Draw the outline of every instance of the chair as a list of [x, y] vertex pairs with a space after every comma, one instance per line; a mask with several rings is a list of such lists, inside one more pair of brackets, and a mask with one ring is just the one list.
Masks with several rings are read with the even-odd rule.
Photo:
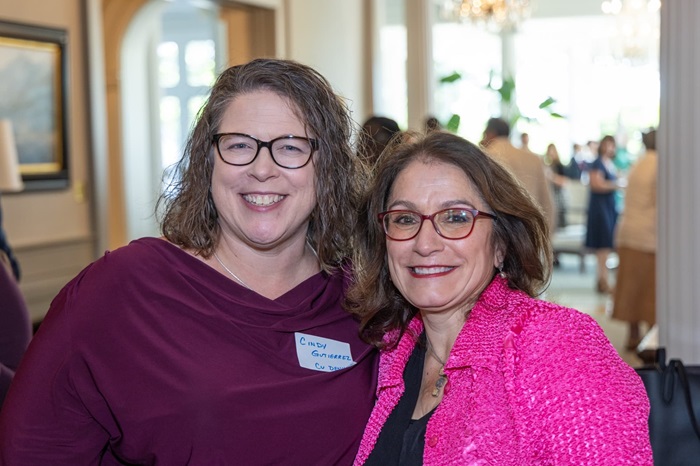
[[580, 257], [580, 271], [585, 273], [585, 257], [588, 252], [585, 246], [588, 201], [589, 197], [588, 186], [576, 180], [572, 180], [563, 187], [567, 203], [567, 226], [556, 230], [552, 238], [552, 245], [555, 256], [562, 254], [574, 254]]

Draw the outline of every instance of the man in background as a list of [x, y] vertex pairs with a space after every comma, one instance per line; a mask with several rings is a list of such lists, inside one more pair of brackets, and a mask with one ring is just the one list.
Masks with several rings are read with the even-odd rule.
[[525, 188], [542, 209], [548, 221], [550, 232], [554, 232], [556, 215], [552, 193], [545, 175], [545, 167], [541, 158], [528, 150], [516, 148], [509, 140], [510, 132], [509, 124], [501, 118], [490, 118], [487, 123], [481, 143], [487, 153], [494, 159], [506, 167]]
[[529, 134], [525, 132], [520, 135], [521, 144], [520, 148], [526, 151], [531, 152], [530, 148], [529, 147]]

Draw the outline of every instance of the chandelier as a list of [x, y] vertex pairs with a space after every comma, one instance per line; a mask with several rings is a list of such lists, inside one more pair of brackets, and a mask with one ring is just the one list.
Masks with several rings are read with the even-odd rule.
[[463, 21], [470, 21], [473, 23], [484, 26], [488, 29], [497, 32], [515, 30], [522, 21], [529, 16], [530, 10], [530, 0], [445, 0], [443, 7], [443, 16], [449, 19]]
[[661, 4], [660, 0], [604, 0], [601, 5], [601, 10], [606, 14], [615, 16], [616, 21], [615, 32], [612, 38], [614, 53], [618, 58], [633, 63], [643, 63], [648, 60], [652, 50], [658, 46], [659, 30], [659, 11]]

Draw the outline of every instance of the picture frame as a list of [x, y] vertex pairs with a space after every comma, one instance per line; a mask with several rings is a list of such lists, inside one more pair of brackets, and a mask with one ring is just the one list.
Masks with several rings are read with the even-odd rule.
[[68, 35], [67, 30], [5, 21], [0, 21], [0, 80], [3, 84], [3, 97], [0, 101], [0, 119], [9, 119], [12, 123], [18, 154], [20, 171], [26, 190], [59, 189], [69, 187], [69, 163], [67, 117], [68, 86], [67, 55]]

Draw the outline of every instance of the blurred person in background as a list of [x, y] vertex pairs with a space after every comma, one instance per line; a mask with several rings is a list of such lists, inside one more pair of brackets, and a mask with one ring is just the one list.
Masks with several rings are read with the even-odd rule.
[[571, 158], [567, 166], [567, 176], [573, 180], [580, 181], [583, 173], [587, 170], [587, 162], [581, 144], [574, 143], [572, 147], [572, 153]]
[[438, 119], [436, 117], [432, 116], [428, 116], [425, 120], [425, 133], [428, 133], [434, 131], [438, 131], [443, 129], [442, 125]]
[[529, 144], [529, 134], [525, 132], [520, 135], [520, 149], [527, 151], [530, 151]]
[[32, 336], [31, 320], [27, 306], [11, 269], [10, 262], [4, 252], [0, 250], [0, 411], [16, 370]]
[[615, 194], [620, 186], [613, 161], [616, 153], [616, 145], [614, 137], [610, 135], [605, 135], [598, 145], [598, 156], [591, 164], [589, 170], [589, 196], [587, 226], [585, 241], [585, 246], [596, 254], [597, 272], [596, 290], [600, 293], [610, 293], [612, 289], [610, 284], [607, 263], [608, 258], [614, 247], [614, 233], [618, 214]]
[[619, 260], [614, 297], [613, 317], [629, 323], [629, 331], [626, 347], [631, 350], [636, 348], [643, 338], [640, 327], [640, 322], [646, 322], [651, 328], [655, 323], [656, 286], [655, 273], [655, 259], [657, 232], [657, 207], [656, 203], [657, 177], [656, 130], [652, 129], [641, 137], [646, 150], [644, 154], [633, 166], [629, 174], [625, 197], [625, 207], [616, 234], [616, 248]]
[[397, 122], [391, 118], [380, 116], [371, 116], [366, 120], [362, 126], [362, 130], [359, 136], [359, 149], [360, 155], [370, 166], [374, 164], [389, 143], [395, 136], [401, 132], [400, 128]]
[[528, 193], [533, 197], [537, 205], [542, 209], [548, 224], [550, 232], [554, 231], [556, 223], [556, 212], [551, 188], [546, 175], [546, 170], [541, 157], [529, 151], [516, 148], [510, 141], [510, 126], [503, 118], [490, 118], [487, 123], [481, 144], [487, 154], [506, 167], [525, 188]]
[[567, 167], [561, 162], [558, 151], [555, 145], [550, 143], [547, 147], [544, 157], [544, 162], [548, 169], [547, 175], [551, 185], [556, 211], [556, 228], [563, 228], [567, 226], [567, 208], [565, 187], [569, 179], [567, 176]]
[[21, 277], [21, 271], [19, 263], [15, 256], [11, 246], [7, 238], [3, 225], [2, 207], [0, 203], [0, 252], [4, 253], [5, 259], [9, 264], [11, 269], [12, 274], [17, 281], [19, 281]]

